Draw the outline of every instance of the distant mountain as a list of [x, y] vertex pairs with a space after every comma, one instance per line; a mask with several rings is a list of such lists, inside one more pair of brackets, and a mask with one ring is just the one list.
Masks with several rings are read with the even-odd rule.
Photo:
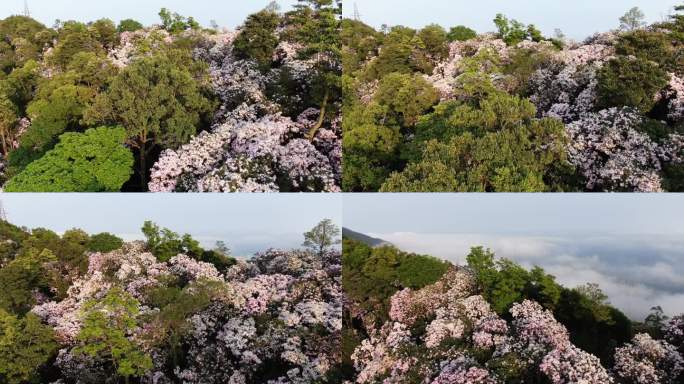
[[349, 238], [363, 243], [372, 247], [379, 247], [389, 245], [394, 245], [389, 242], [382, 239], [372, 237], [343, 227], [342, 232], [343, 237]]

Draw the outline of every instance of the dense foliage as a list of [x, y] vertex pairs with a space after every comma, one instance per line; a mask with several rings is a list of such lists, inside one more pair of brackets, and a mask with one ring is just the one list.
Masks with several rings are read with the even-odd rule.
[[473, 248], [467, 258], [467, 266], [456, 266], [427, 256], [411, 255], [387, 246], [372, 248], [360, 242], [345, 238], [343, 252], [343, 286], [350, 302], [344, 312], [343, 342], [345, 369], [348, 379], [358, 383], [424, 383], [439, 384], [506, 383], [601, 384], [610, 383], [633, 384], [680, 383], [684, 378], [683, 324], [681, 315], [668, 321], [657, 311], [643, 323], [633, 324], [618, 310], [610, 305], [597, 285], [589, 284], [571, 289], [559, 285], [552, 276], [539, 267], [528, 270], [509, 260], [496, 258], [492, 252], [479, 247]]
[[621, 29], [593, 36], [580, 44], [564, 38], [559, 30], [553, 38], [545, 37], [536, 27], [498, 14], [494, 20], [496, 32], [479, 34], [461, 25], [447, 31], [435, 24], [416, 30], [400, 25], [377, 31], [358, 20], [343, 20], [342, 28], [344, 164], [343, 191], [423, 192], [428, 191], [512, 191], [680, 191], [682, 187], [684, 106], [683, 18], [676, 12], [669, 20], [648, 26], [643, 23], [643, 13], [633, 8], [621, 20]]
[[28, 383], [198, 383], [325, 383], [339, 381], [341, 354], [339, 347], [342, 324], [341, 256], [334, 245], [339, 242], [339, 230], [329, 221], [324, 221], [305, 236], [306, 249], [283, 250], [269, 249], [247, 260], [232, 258], [222, 242], [213, 250], [205, 250], [189, 235], [180, 235], [147, 221], [142, 228], [146, 240], [127, 243], [109, 233], [91, 235], [79, 230], [70, 230], [61, 235], [45, 229], [28, 230], [0, 222], [0, 383]]
[[[51, 29], [27, 17], [15, 16], [0, 21], [0, 181], [8, 190], [35, 191], [338, 191], [341, 185], [341, 168], [339, 3], [332, 0], [305, 0], [283, 13], [272, 5], [250, 17], [235, 31], [203, 28], [196, 20], [162, 8], [158, 25], [145, 27], [133, 19], [122, 20], [118, 26], [106, 18], [85, 24], [75, 21], [59, 22]], [[116, 141], [116, 149], [109, 143], [94, 154], [65, 143], [66, 138], [97, 144], [91, 129], [104, 126], [122, 128], [125, 134], [99, 132], [100, 139]], [[93, 175], [83, 175], [81, 158], [94, 163], [92, 173], [111, 173], [111, 179], [92, 181]], [[54, 175], [65, 173], [70, 180], [54, 180]], [[119, 160], [100, 162], [114, 152]]]

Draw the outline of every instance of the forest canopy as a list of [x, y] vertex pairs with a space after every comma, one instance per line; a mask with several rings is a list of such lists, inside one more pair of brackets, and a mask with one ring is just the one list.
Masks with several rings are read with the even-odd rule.
[[[50, 28], [27, 16], [12, 16], [0, 21], [0, 185], [12, 191], [142, 191], [165, 192], [211, 191], [218, 192], [259, 191], [338, 192], [341, 181], [340, 77], [339, 16], [341, 3], [331, 0], [305, 0], [285, 12], [272, 5], [252, 15], [236, 31], [200, 25], [196, 19], [162, 8], [157, 25], [145, 26], [133, 19], [124, 19], [117, 25], [107, 18], [90, 22], [58, 21]], [[93, 175], [112, 174], [109, 180], [92, 181]], [[67, 174], [66, 180], [54, 180], [54, 175]], [[118, 128], [106, 134], [100, 127]], [[101, 145], [98, 153], [85, 149]], [[84, 157], [90, 172], [83, 173]]]
[[628, 192], [681, 191], [684, 147], [682, 138], [684, 94], [682, 53], [684, 49], [682, 5], [667, 20], [647, 26], [638, 7], [627, 12], [615, 30], [596, 34], [581, 42], [572, 41], [559, 32], [546, 37], [537, 27], [499, 14], [493, 18], [493, 32], [478, 34], [463, 24], [446, 29], [434, 24], [418, 29], [398, 25], [376, 30], [355, 18], [342, 21], [344, 192], [512, 192], [601, 191]]
[[126, 242], [112, 233], [89, 234], [79, 229], [71, 229], [61, 234], [42, 228], [28, 230], [0, 220], [0, 382], [11, 384], [38, 383], [194, 383], [198, 384], [249, 383], [298, 383], [335, 382], [340, 375], [340, 354], [338, 348], [342, 324], [342, 292], [340, 282], [339, 230], [331, 220], [325, 220], [303, 235], [303, 248], [287, 250], [267, 249], [250, 258], [234, 257], [222, 241], [210, 250], [189, 234], [180, 234], [149, 221], [142, 225], [143, 240]]

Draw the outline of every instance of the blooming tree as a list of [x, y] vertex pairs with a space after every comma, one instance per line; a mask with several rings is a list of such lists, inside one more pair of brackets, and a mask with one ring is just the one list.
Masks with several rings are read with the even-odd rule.
[[680, 375], [684, 370], [684, 358], [677, 352], [676, 348], [665, 341], [652, 339], [648, 334], [637, 334], [632, 341], [632, 342], [622, 347], [617, 348], [615, 354], [615, 371], [617, 376], [623, 381], [627, 383], [643, 384], [658, 383], [676, 383]]
[[554, 319], [553, 315], [535, 302], [527, 300], [514, 305], [510, 310], [512, 321], [508, 322], [497, 315], [477, 292], [472, 275], [464, 269], [454, 268], [442, 277], [438, 282], [416, 291], [404, 289], [391, 297], [390, 320], [378, 329], [371, 327], [368, 331], [370, 337], [362, 341], [352, 356], [357, 373], [356, 383], [384, 382], [391, 383], [424, 382], [429, 383], [496, 383], [545, 377], [555, 384], [586, 383], [612, 383], [613, 379], [598, 358], [573, 346], [566, 328]]

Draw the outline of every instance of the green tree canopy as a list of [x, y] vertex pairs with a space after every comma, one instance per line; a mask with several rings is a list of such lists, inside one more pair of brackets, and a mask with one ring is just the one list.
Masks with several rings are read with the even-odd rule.
[[117, 31], [120, 33], [127, 32], [134, 32], [143, 29], [144, 27], [141, 23], [135, 20], [131, 19], [124, 19], [119, 22], [119, 23], [117, 27]]
[[25, 318], [19, 318], [1, 309], [0, 310], [0, 381], [9, 384], [33, 383], [39, 381], [38, 372], [41, 367], [54, 357], [58, 349], [58, 345], [54, 338], [54, 333], [51, 328], [42, 324], [40, 319], [36, 315], [29, 313]]
[[138, 168], [142, 190], [147, 189], [147, 159], [151, 152], [159, 147], [166, 148], [175, 148], [187, 142], [197, 133], [202, 117], [212, 110], [212, 103], [206, 95], [204, 78], [198, 79], [185, 63], [187, 53], [173, 50], [164, 53], [160, 52], [135, 61], [115, 77], [106, 92], [98, 95], [93, 106], [86, 111], [84, 119], [91, 124], [120, 124], [126, 129], [127, 144], [138, 152]]
[[427, 72], [429, 68], [419, 68], [419, 64], [413, 54], [419, 42], [416, 38], [416, 31], [410, 28], [401, 26], [396, 26], [391, 29], [387, 35], [383, 37], [383, 44], [379, 54], [366, 68], [364, 72], [364, 80], [370, 80], [379, 79], [388, 74], [396, 72], [403, 73], [411, 73], [415, 71]]
[[161, 228], [156, 224], [150, 221], [145, 221], [141, 229], [146, 239], [146, 244], [148, 248], [155, 256], [159, 261], [167, 261], [179, 254], [183, 254], [191, 257], [197, 260], [213, 264], [219, 270], [224, 271], [236, 262], [230, 255], [229, 250], [221, 242], [217, 244], [217, 248], [213, 250], [206, 250], [201, 247], [199, 242], [193, 238], [190, 234], [181, 235], [167, 228]]
[[647, 60], [651, 60], [657, 63], [664, 69], [668, 71], [673, 72], [680, 70], [677, 64], [677, 50], [673, 44], [673, 40], [669, 34], [661, 30], [657, 31], [640, 29], [625, 33], [620, 34], [616, 46], [616, 53], [622, 56], [633, 56]]
[[95, 28], [89, 28], [86, 24], [74, 21], [69, 21], [61, 24], [58, 33], [57, 40], [58, 42], [51, 54], [47, 59], [49, 63], [61, 70], [65, 69], [74, 56], [80, 52], [87, 52], [104, 53], [104, 48], [102, 44], [99, 40], [100, 36]]
[[620, 30], [631, 31], [640, 28], [645, 25], [644, 18], [645, 20], [645, 16], [643, 12], [639, 7], [633, 7], [628, 11], [619, 19], [620, 23]]
[[451, 42], [456, 41], [466, 41], [476, 37], [477, 35], [476, 31], [463, 25], [459, 25], [451, 28], [447, 35], [447, 39]]
[[54, 89], [45, 96], [37, 98], [28, 105], [27, 112], [33, 123], [21, 139], [21, 146], [35, 152], [38, 158], [49, 149], [53, 147], [57, 137], [69, 129], [75, 129], [79, 127], [79, 123], [84, 111], [92, 102], [96, 95], [95, 91], [87, 87], [71, 84], [67, 84]]
[[348, 19], [344, 19], [341, 23], [341, 43], [343, 48], [342, 57], [343, 73], [346, 75], [358, 70], [370, 55], [375, 54], [382, 41], [383, 36], [373, 28], [359, 21]]
[[340, 244], [341, 240], [339, 237], [340, 235], [340, 230], [338, 226], [333, 223], [331, 219], [324, 219], [309, 231], [304, 233], [304, 239], [303, 246], [310, 249], [318, 255], [322, 255], [335, 245]]
[[90, 237], [87, 246], [89, 251], [96, 252], [108, 252], [119, 249], [123, 244], [123, 240], [115, 235], [105, 232], [97, 234]]
[[192, 29], [193, 30], [201, 29], [199, 23], [192, 17], [185, 17], [177, 13], [173, 12], [173, 13], [166, 8], [162, 8], [159, 13], [160, 18], [162, 23], [162, 27], [167, 31], [171, 33], [177, 33]]
[[23, 315], [35, 304], [34, 291], [49, 292], [49, 282], [45, 267], [46, 263], [58, 261], [51, 251], [40, 249], [30, 249], [0, 269], [0, 291], [3, 293], [0, 296], [0, 309], [13, 313]]
[[6, 95], [0, 94], [0, 137], [2, 148], [2, 154], [7, 156], [16, 133], [16, 128], [19, 117], [18, 114], [18, 109], [16, 106]]
[[113, 21], [109, 19], [103, 18], [89, 24], [90, 29], [94, 32], [96, 38], [100, 43], [104, 47], [108, 49], [114, 48], [119, 42], [119, 34], [116, 26]]
[[37, 60], [40, 58], [44, 48], [51, 42], [55, 32], [47, 28], [42, 24], [31, 18], [23, 16], [11, 16], [0, 21], [0, 71], [9, 74], [15, 67], [21, 67], [31, 60]]
[[573, 173], [566, 159], [564, 144], [564, 125], [555, 119], [535, 119], [536, 110], [528, 100], [497, 91], [476, 102], [447, 102], [437, 107], [434, 114], [424, 117], [416, 127], [416, 135], [413, 142], [406, 148], [405, 157], [412, 160], [402, 172], [391, 175], [380, 189], [387, 192], [447, 191], [538, 191], [555, 190]]
[[498, 37], [505, 41], [509, 45], [515, 45], [525, 40], [529, 40], [537, 42], [544, 40], [544, 38], [540, 31], [532, 24], [526, 26], [525, 24], [516, 20], [510, 20], [502, 14], [497, 14], [494, 23], [496, 25], [498, 32]]
[[607, 62], [598, 72], [598, 83], [597, 92], [599, 108], [620, 107], [626, 106], [635, 108], [644, 114], [650, 112], [656, 103], [654, 95], [666, 86], [669, 80], [669, 76], [658, 64], [646, 59], [621, 56]]
[[392, 73], [384, 77], [380, 82], [373, 99], [386, 108], [384, 125], [388, 125], [397, 124], [404, 127], [411, 127], [415, 125], [419, 117], [433, 106], [438, 103], [440, 96], [438, 91], [427, 81], [421, 76], [417, 74], [409, 75], [411, 74]]
[[237, 57], [241, 59], [254, 59], [262, 68], [266, 68], [270, 67], [275, 49], [278, 44], [278, 37], [274, 33], [280, 22], [280, 16], [275, 12], [264, 10], [260, 11], [260, 12], [250, 15], [242, 27], [239, 34], [233, 42], [233, 48]]
[[436, 24], [433, 24], [426, 26], [417, 32], [417, 37], [422, 44], [421, 49], [422, 47], [428, 59], [434, 63], [437, 63], [447, 58], [449, 53], [449, 48], [447, 44], [448, 40], [447, 33], [444, 28]]
[[77, 354], [83, 354], [107, 363], [111, 364], [114, 373], [122, 377], [128, 382], [129, 378], [141, 376], [154, 366], [151, 357], [144, 353], [142, 349], [127, 337], [138, 327], [139, 303], [129, 294], [119, 288], [112, 288], [101, 301], [92, 300], [86, 303], [83, 310], [84, 314], [82, 327], [77, 337], [78, 344], [73, 351]]
[[34, 192], [103, 191], [119, 191], [122, 186], [130, 177], [134, 161], [131, 153], [123, 144], [126, 138], [126, 131], [120, 127], [101, 127], [88, 130], [84, 133], [66, 133], [60, 137], [60, 142], [42, 158], [28, 165], [25, 170], [11, 179], [5, 186], [6, 191], [15, 192], [30, 191]]
[[344, 155], [343, 160], [343, 176], [342, 180], [345, 191], [376, 191], [390, 174], [392, 170], [398, 168], [397, 159], [402, 138], [399, 126], [387, 126], [377, 123], [385, 113], [386, 108], [376, 103], [369, 105], [357, 104], [353, 106], [345, 107], [342, 124], [344, 133], [343, 140]]

